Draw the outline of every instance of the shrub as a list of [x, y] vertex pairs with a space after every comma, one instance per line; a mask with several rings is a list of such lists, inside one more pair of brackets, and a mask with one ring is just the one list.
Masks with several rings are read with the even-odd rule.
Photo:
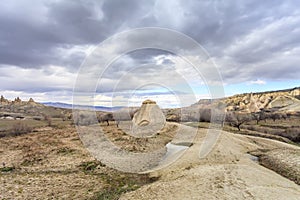
[[28, 133], [32, 131], [32, 128], [25, 124], [21, 122], [17, 122], [19, 123], [15, 123], [11, 129], [10, 132], [11, 135], [15, 136]]
[[52, 120], [50, 116], [48, 115], [44, 115], [44, 119], [47, 123], [49, 127], [50, 126], [52, 125]]
[[74, 122], [76, 125], [85, 126], [94, 124], [98, 124], [96, 123], [98, 122], [96, 117], [93, 111], [78, 110], [73, 113], [74, 114], [73, 116]]
[[112, 113], [106, 113], [104, 114], [98, 115], [97, 118], [99, 123], [101, 123], [106, 122], [107, 124], [108, 125], [109, 125], [109, 121], [114, 121], [114, 118], [112, 117], [114, 117]]
[[203, 122], [210, 122], [211, 120], [211, 111], [212, 113], [211, 109], [200, 109], [200, 120], [198, 121]]
[[3, 172], [10, 172], [14, 170], [16, 168], [14, 166], [10, 167], [9, 167], [3, 166], [5, 167], [0, 168], [0, 171]]
[[42, 119], [42, 117], [38, 116], [34, 116], [33, 119], [39, 121], [43, 120]]
[[269, 115], [269, 119], [270, 118], [275, 122], [277, 120], [281, 119], [282, 118], [282, 114], [278, 113], [270, 113]]
[[300, 141], [300, 128], [292, 127], [290, 128], [288, 128], [285, 133], [286, 134], [281, 135], [295, 142], [299, 143]]
[[90, 172], [94, 170], [99, 166], [101, 167], [105, 167], [105, 164], [104, 164], [99, 161], [87, 161], [89, 162], [84, 162], [79, 165], [78, 167], [81, 169], [85, 172]]

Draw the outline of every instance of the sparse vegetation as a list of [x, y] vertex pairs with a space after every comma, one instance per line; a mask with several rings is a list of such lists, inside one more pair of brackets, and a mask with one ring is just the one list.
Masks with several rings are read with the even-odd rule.
[[108, 184], [104, 189], [96, 193], [95, 194], [91, 199], [92, 200], [116, 200], [124, 193], [136, 190], [137, 189], [146, 184], [148, 184], [157, 180], [159, 179], [157, 177], [153, 178], [150, 178], [148, 174], [138, 175], [138, 174], [116, 173], [111, 173], [113, 174], [102, 175], [103, 180]]
[[59, 154], [66, 155], [74, 153], [74, 152], [77, 150], [73, 149], [67, 147], [63, 147], [57, 150], [58, 155]]
[[32, 131], [32, 128], [27, 125], [26, 124], [21, 122], [18, 122], [14, 124], [10, 131], [10, 135], [13, 136], [17, 136], [19, 135], [28, 133]]
[[52, 120], [50, 116], [48, 115], [43, 114], [45, 115], [42, 117], [44, 117], [44, 121], [46, 121], [48, 126], [51, 126], [52, 124]]
[[98, 166], [100, 167], [104, 167], [106, 166], [99, 161], [93, 160], [95, 161], [90, 161], [81, 163], [79, 166], [79, 168], [85, 172], [91, 172], [97, 168]]
[[251, 116], [248, 114], [233, 112], [228, 112], [226, 115], [226, 122], [231, 126], [237, 128], [240, 132], [241, 128], [241, 125], [245, 124], [247, 122], [251, 121]]
[[[33, 106], [29, 108], [21, 108], [14, 106], [13, 110], [21, 113], [0, 113], [2, 117], [0, 124], [0, 136], [14, 136], [19, 135], [19, 137], [11, 137], [1, 138], [0, 145], [6, 145], [0, 150], [1, 156], [4, 155], [3, 161], [9, 160], [8, 165], [0, 168], [1, 176], [8, 176], [12, 181], [8, 180], [9, 184], [5, 185], [5, 189], [17, 184], [19, 188], [16, 192], [20, 194], [25, 193], [32, 198], [31, 193], [25, 190], [28, 178], [36, 184], [46, 188], [44, 192], [36, 191], [40, 198], [47, 193], [47, 197], [58, 198], [67, 195], [67, 198], [92, 199], [117, 199], [124, 193], [135, 190], [146, 184], [156, 181], [158, 178], [150, 178], [148, 174], [143, 175], [123, 173], [111, 169], [104, 164], [90, 157], [81, 144], [74, 127], [70, 126], [73, 115], [67, 110], [42, 107], [38, 109]], [[273, 139], [288, 143], [299, 142], [299, 113], [286, 114], [277, 110], [262, 111], [250, 114], [237, 111], [229, 111], [226, 120], [225, 130], [236, 133]], [[123, 129], [117, 128], [119, 119], [111, 113], [99, 112], [95, 115], [89, 115], [88, 111], [81, 111], [74, 115], [75, 123], [86, 125], [101, 123], [101, 127], [109, 140], [122, 149], [132, 152], [147, 152], [161, 148], [171, 141], [177, 131], [179, 124], [170, 123], [161, 130], [152, 138], [135, 138], [125, 133]], [[180, 122], [185, 125], [205, 129], [209, 128], [211, 119], [211, 108], [207, 102], [207, 106], [199, 107], [200, 115], [195, 111], [196, 107], [186, 108], [185, 112], [179, 113], [180, 109], [165, 110], [165, 114], [168, 121]], [[266, 156], [261, 159], [271, 166], [281, 166], [278, 172], [298, 183], [299, 179], [294, 173], [293, 164], [287, 167], [287, 161], [275, 160], [274, 156]], [[137, 109], [133, 109], [124, 116], [124, 121], [129, 123]], [[44, 186], [49, 184], [53, 186], [60, 185], [52, 191]], [[182, 168], [188, 170], [196, 168], [196, 166], [189, 165]], [[254, 140], [256, 145], [259, 145], [259, 140]], [[243, 158], [238, 158], [237, 161], [242, 162]], [[81, 190], [77, 195], [73, 191]], [[253, 148], [253, 144], [246, 148]], [[78, 181], [77, 185], [71, 185]], [[203, 129], [198, 132], [205, 132]], [[15, 160], [10, 160], [12, 156]], [[249, 141], [244, 140], [245, 144]], [[117, 121], [113, 122], [115, 117]], [[223, 120], [221, 116], [219, 120]], [[61, 187], [66, 187], [60, 190]]]
[[3, 172], [11, 172], [16, 168], [12, 166], [4, 166], [0, 168], [0, 171]]
[[300, 127], [289, 127], [291, 128], [287, 128], [285, 132], [281, 135], [285, 137], [286, 137], [295, 142], [300, 143]]
[[300, 153], [300, 152], [296, 150], [273, 150], [262, 155], [259, 160], [262, 165], [270, 169], [275, 171], [283, 176], [284, 176], [292, 180], [296, 183], [300, 185], [300, 163], [296, 161], [298, 157], [299, 159]]
[[109, 125], [109, 121], [114, 121], [113, 115], [112, 113], [108, 113], [102, 114], [101, 113], [96, 117], [98, 118], [98, 122], [101, 123], [106, 122], [107, 124], [108, 127]]

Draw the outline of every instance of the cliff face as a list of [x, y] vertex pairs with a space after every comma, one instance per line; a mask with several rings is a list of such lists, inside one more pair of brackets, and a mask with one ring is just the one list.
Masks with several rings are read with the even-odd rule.
[[261, 109], [271, 109], [275, 108], [280, 109], [280, 108], [289, 107], [297, 105], [300, 105], [300, 87], [299, 87], [297, 88], [296, 88], [284, 90], [265, 92], [257, 93], [250, 93], [235, 95], [224, 99], [220, 101], [222, 101], [227, 105], [226, 110], [229, 111], [237, 110], [241, 111], [250, 112], [256, 112], [260, 110]]
[[249, 93], [239, 94], [221, 99], [217, 100], [200, 100], [195, 104], [190, 107], [199, 108], [210, 108], [211, 106], [216, 107], [220, 107], [219, 105], [225, 106], [226, 111], [254, 112], [258, 112], [263, 109], [268, 110], [278, 110], [292, 112], [300, 112], [300, 87], [291, 89], [274, 91], [255, 93]]

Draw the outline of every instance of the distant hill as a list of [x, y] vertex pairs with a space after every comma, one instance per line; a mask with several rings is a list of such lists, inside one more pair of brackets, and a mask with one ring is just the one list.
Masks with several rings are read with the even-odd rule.
[[[78, 105], [74, 105], [74, 108], [81, 109], [95, 109], [96, 111], [100, 111], [111, 112], [119, 110], [123, 108], [124, 107], [119, 106], [113, 107], [97, 106], [90, 106]], [[42, 102], [43, 105], [54, 107], [68, 109], [72, 109], [73, 107], [73, 105], [71, 104], [56, 102]]]
[[23, 101], [18, 97], [13, 100], [11, 100], [5, 99], [2, 95], [0, 98], [0, 114], [3, 115], [14, 113], [19, 115], [23, 117], [28, 116], [42, 116], [59, 117], [67, 115], [69, 115], [70, 112], [71, 114], [71, 110], [66, 109], [47, 106], [40, 103], [36, 102], [31, 98], [27, 101]]
[[257, 112], [263, 109], [266, 110], [280, 110], [290, 112], [299, 112], [300, 104], [300, 86], [295, 88], [275, 91], [270, 91], [253, 93], [249, 93], [239, 94], [224, 98], [216, 100], [200, 100], [195, 104], [192, 105], [192, 107], [200, 107], [198, 108], [208, 107], [214, 104], [221, 104], [225, 105], [227, 111], [232, 111], [253, 112]]
[[[287, 112], [300, 112], [300, 86], [295, 88], [275, 91], [270, 91], [255, 93], [249, 93], [239, 94], [225, 98], [212, 100], [208, 99], [201, 99], [196, 103], [182, 109], [187, 113], [195, 112], [195, 109], [204, 109], [209, 108], [212, 106], [225, 106], [227, 111], [256, 112], [257, 112], [263, 109], [268, 110], [275, 110]], [[71, 104], [56, 102], [46, 102], [40, 103], [36, 102], [31, 98], [27, 101], [23, 101], [18, 97], [13, 100], [9, 100], [1, 96], [0, 99], [0, 112], [19, 113], [34, 115], [40, 115], [45, 114], [53, 116], [65, 115], [72, 112], [73, 105]], [[90, 106], [74, 105], [74, 108], [79, 109], [86, 109], [107, 112], [117, 111], [126, 108], [119, 106], [114, 107], [96, 106]], [[175, 119], [180, 113], [180, 109], [164, 109], [163, 112], [168, 116]]]
[[[227, 110], [241, 110], [250, 112], [254, 112], [258, 111], [262, 109], [281, 109], [286, 107], [295, 108], [299, 107], [300, 103], [300, 87], [296, 87], [296, 88], [274, 91], [255, 93], [248, 93], [235, 95], [231, 97], [226, 98], [224, 101], [225, 102], [227, 106]], [[292, 110], [285, 110], [288, 111], [297, 111], [299, 110], [294, 110], [290, 109]]]

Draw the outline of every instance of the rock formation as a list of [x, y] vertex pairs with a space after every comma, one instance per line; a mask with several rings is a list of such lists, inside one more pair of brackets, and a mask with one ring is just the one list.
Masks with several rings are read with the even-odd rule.
[[300, 96], [300, 87], [295, 88], [283, 90], [265, 92], [253, 93], [249, 93], [239, 94], [232, 96], [216, 100], [200, 100], [195, 104], [191, 105], [197, 108], [206, 108], [217, 107], [217, 105], [221, 103], [226, 105], [226, 111], [237, 111], [251, 113], [258, 112], [261, 110], [266, 110], [273, 109], [278, 110], [278, 109], [287, 111], [292, 112], [300, 112]]
[[36, 115], [40, 115], [41, 108], [42, 110], [45, 106], [43, 104], [35, 102], [31, 97], [29, 100], [30, 101], [22, 101], [20, 98], [20, 97], [15, 98], [13, 101], [5, 99], [2, 95], [0, 98], [0, 112], [6, 112], [25, 113], [35, 113]]
[[22, 101], [18, 96], [17, 99], [16, 97], [12, 103], [15, 104], [21, 104], [22, 102]]
[[5, 105], [9, 104], [9, 100], [6, 99], [2, 96], [4, 95], [1, 95], [0, 102], [0, 104]]
[[35, 102], [31, 97], [28, 102], [29, 103], [35, 103]]
[[143, 102], [141, 107], [138, 112], [136, 112], [134, 116], [132, 121], [133, 123], [132, 131], [134, 136], [141, 137], [148, 137], [153, 135], [163, 128], [166, 122], [165, 116], [155, 101], [149, 100], [147, 100]]
[[294, 88], [292, 89], [275, 91], [256, 93], [252, 93], [240, 94], [229, 97], [220, 100], [224, 102], [225, 102], [227, 106], [226, 110], [229, 111], [237, 110], [241, 111], [250, 112], [256, 112], [262, 109], [282, 108], [288, 106], [289, 106], [300, 103], [300, 88]]

